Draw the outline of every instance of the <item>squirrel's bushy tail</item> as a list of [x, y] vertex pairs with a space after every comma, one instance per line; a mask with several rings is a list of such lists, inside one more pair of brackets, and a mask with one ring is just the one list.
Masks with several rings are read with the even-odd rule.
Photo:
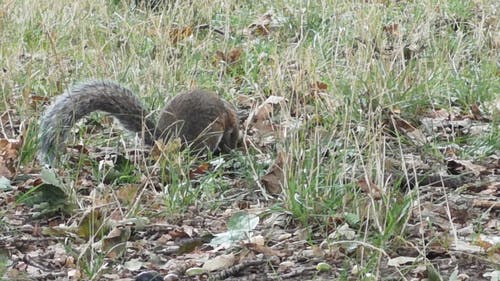
[[154, 130], [154, 123], [148, 115], [148, 111], [144, 107], [139, 99], [129, 90], [115, 83], [106, 81], [93, 81], [80, 84], [68, 90], [63, 94], [57, 97], [54, 103], [46, 110], [41, 118], [40, 125], [40, 160], [45, 163], [52, 165], [60, 152], [67, 136], [67, 134], [75, 122], [94, 111], [101, 111], [106, 112], [117, 118], [124, 127], [131, 131], [144, 134], [145, 144], [152, 144], [154, 140], [153, 134]]

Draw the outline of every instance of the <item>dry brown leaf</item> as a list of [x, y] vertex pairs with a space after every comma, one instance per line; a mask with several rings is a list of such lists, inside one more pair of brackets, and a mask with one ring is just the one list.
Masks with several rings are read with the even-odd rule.
[[194, 179], [197, 177], [206, 173], [210, 166], [210, 164], [206, 162], [204, 162], [202, 163], [194, 169], [191, 169], [189, 172], [189, 177], [190, 179]]
[[253, 127], [258, 130], [264, 132], [270, 132], [275, 131], [275, 126], [272, 121], [273, 114], [274, 110], [274, 105], [279, 104], [285, 101], [285, 98], [277, 96], [270, 96], [260, 105], [254, 110], [253, 117], [252, 122], [253, 120]]
[[167, 233], [172, 237], [172, 239], [184, 238], [188, 238], [189, 237], [188, 233], [186, 233], [184, 229], [178, 228], [175, 229]]
[[131, 233], [130, 227], [116, 227], [108, 233], [108, 235], [104, 238], [102, 242], [103, 249], [107, 256], [112, 259], [116, 259], [122, 257], [126, 250], [126, 243], [130, 237]]
[[261, 178], [261, 182], [262, 182], [266, 189], [270, 194], [279, 194], [281, 191], [285, 180], [283, 170], [285, 164], [288, 160], [288, 156], [283, 152], [279, 152], [276, 159], [274, 163], [265, 175]]
[[185, 27], [175, 27], [171, 28], [169, 33], [169, 37], [173, 44], [177, 44], [180, 41], [192, 35], [193, 33], [193, 29], [195, 29], [191, 26], [187, 26]]
[[481, 165], [474, 164], [469, 160], [464, 160], [452, 159], [447, 162], [448, 170], [453, 174], [460, 174], [468, 172], [472, 172], [475, 176], [478, 176], [483, 172], [487, 170], [487, 168]]
[[213, 60], [213, 64], [216, 66], [220, 64], [221, 62], [226, 64], [227, 65], [232, 65], [236, 63], [240, 60], [243, 50], [242, 48], [234, 48], [227, 52], [220, 51], [216, 51]]
[[50, 102], [50, 98], [49, 97], [36, 95], [33, 93], [31, 93], [29, 103], [30, 107], [36, 111], [39, 111], [39, 107], [44, 105]]
[[496, 201], [490, 201], [486, 200], [474, 199], [473, 202], [473, 206], [476, 207], [486, 209], [490, 209], [490, 207], [493, 211], [500, 210], [500, 202]]
[[476, 120], [481, 120], [482, 118], [482, 114], [477, 103], [470, 105], [470, 108], [473, 115], [473, 118]]
[[427, 117], [432, 118], [440, 118], [451, 119], [451, 113], [444, 109], [435, 109], [437, 110], [432, 110], [424, 115]]
[[375, 183], [371, 182], [367, 182], [366, 179], [363, 178], [359, 180], [358, 179], [357, 184], [361, 189], [364, 192], [371, 195], [372, 196], [374, 200], [379, 200], [382, 198], [382, 194], [381, 190]]
[[7, 178], [11, 178], [15, 173], [18, 159], [19, 151], [22, 145], [22, 141], [18, 141], [6, 139], [0, 139], [0, 176], [3, 176]]
[[299, 102], [304, 105], [305, 104], [309, 104], [313, 103], [316, 99], [321, 98], [321, 94], [326, 92], [328, 89], [328, 85], [325, 83], [320, 81], [316, 81], [309, 86], [309, 91], [307, 92], [299, 98]]
[[270, 34], [270, 27], [272, 20], [273, 16], [272, 13], [267, 13], [265, 14], [260, 16], [258, 19], [248, 26], [247, 31], [248, 29], [247, 33], [249, 33], [252, 35], [266, 36]]
[[397, 23], [394, 23], [387, 25], [383, 27], [383, 31], [386, 32], [387, 35], [394, 37], [399, 36], [400, 33], [399, 28], [399, 24]]
[[471, 116], [466, 116], [473, 120], [481, 121], [486, 122], [490, 122], [491, 120], [491, 119], [485, 116], [484, 116], [479, 107], [479, 104], [477, 103], [473, 103], [475, 104], [470, 105], [470, 109], [472, 114]]
[[247, 243], [243, 245], [254, 251], [258, 253], [264, 254], [266, 256], [275, 256], [279, 257], [284, 256], [283, 254], [278, 251], [271, 249], [271, 248], [264, 245], [261, 245], [257, 243]]
[[242, 94], [238, 94], [236, 97], [236, 103], [238, 104], [238, 108], [244, 108], [248, 109], [254, 107], [256, 103], [256, 102], [255, 98], [251, 97], [252, 96]]
[[208, 271], [212, 271], [221, 270], [227, 268], [228, 268], [236, 263], [236, 258], [234, 254], [228, 254], [226, 255], [220, 255], [208, 260], [203, 264], [202, 268]]
[[391, 113], [390, 115], [391, 117], [391, 121], [394, 128], [396, 130], [407, 136], [414, 141], [419, 144], [424, 144], [428, 141], [423, 133], [421, 133], [423, 132], [414, 126], [409, 122], [405, 120], [396, 114]]
[[116, 195], [118, 199], [121, 203], [125, 203], [128, 207], [129, 206], [134, 202], [138, 192], [138, 185], [137, 185], [129, 184], [131, 185], [124, 186], [119, 189], [116, 191]]
[[443, 153], [446, 159], [457, 159], [457, 155], [456, 150], [454, 147], [448, 146], [447, 148], [446, 146], [444, 153]]
[[270, 131], [274, 131], [274, 126], [273, 128], [271, 119], [273, 114], [273, 106], [270, 104], [261, 104], [255, 111], [253, 121], [253, 127], [261, 131], [269, 132]]

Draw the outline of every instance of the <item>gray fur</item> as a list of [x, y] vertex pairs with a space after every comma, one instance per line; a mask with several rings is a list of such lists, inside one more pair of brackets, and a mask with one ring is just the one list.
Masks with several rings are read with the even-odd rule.
[[68, 90], [63, 94], [57, 97], [55, 101], [45, 112], [41, 118], [40, 125], [40, 160], [45, 164], [53, 165], [59, 154], [60, 154], [69, 131], [74, 124], [82, 118], [94, 111], [101, 111], [109, 113], [119, 120], [122, 125], [128, 130], [139, 133], [144, 133], [144, 137], [146, 144], [152, 144], [154, 139], [153, 135], [155, 123], [148, 115], [147, 111], [144, 107], [139, 99], [129, 90], [115, 83], [106, 81], [90, 81], [76, 86]]

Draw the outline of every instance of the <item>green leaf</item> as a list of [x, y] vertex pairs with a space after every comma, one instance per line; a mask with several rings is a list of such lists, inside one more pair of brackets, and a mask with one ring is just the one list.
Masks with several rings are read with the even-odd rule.
[[10, 181], [10, 180], [3, 176], [1, 176], [0, 179], [0, 190], [7, 191], [11, 190], [12, 188]]
[[253, 214], [249, 214], [245, 212], [239, 212], [234, 215], [229, 219], [228, 224], [228, 231], [223, 233], [218, 234], [211, 240], [210, 245], [215, 248], [220, 246], [226, 248], [227, 248], [234, 244], [239, 242], [244, 239], [251, 237], [251, 233], [259, 223], [259, 217]]
[[257, 226], [259, 221], [259, 217], [253, 214], [249, 214], [245, 212], [238, 212], [229, 219], [228, 224], [228, 229], [230, 230], [241, 231], [252, 231]]

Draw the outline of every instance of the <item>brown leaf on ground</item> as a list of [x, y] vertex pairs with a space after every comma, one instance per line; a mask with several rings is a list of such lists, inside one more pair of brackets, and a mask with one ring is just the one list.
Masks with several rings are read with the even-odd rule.
[[476, 176], [478, 176], [483, 172], [487, 170], [487, 168], [481, 165], [473, 164], [471, 161], [467, 160], [463, 160], [453, 159], [448, 161], [447, 166], [450, 173], [455, 174], [461, 174], [469, 172], [471, 172]]
[[235, 255], [231, 253], [231, 254], [217, 256], [208, 260], [203, 264], [202, 268], [208, 271], [212, 271], [221, 270], [229, 267], [235, 264], [236, 260], [236, 259]]
[[261, 245], [257, 243], [247, 243], [243, 245], [245, 246], [257, 253], [260, 253], [270, 257], [270, 256], [274, 256], [279, 257], [284, 256], [283, 254], [278, 251], [274, 250], [271, 248], [264, 245]]
[[500, 202], [496, 201], [482, 200], [478, 199], [474, 199], [473, 202], [473, 206], [476, 207], [486, 209], [492, 209], [492, 211], [500, 210]]
[[19, 150], [22, 145], [22, 141], [18, 141], [6, 139], [0, 139], [0, 176], [3, 176], [7, 178], [11, 178], [15, 173], [18, 160]]
[[170, 29], [169, 33], [169, 37], [173, 44], [177, 44], [180, 41], [192, 35], [193, 33], [194, 28], [191, 26], [187, 26], [183, 27], [174, 27]]
[[122, 187], [116, 191], [116, 195], [118, 200], [128, 206], [132, 205], [136, 198], [139, 190], [138, 191], [138, 187], [139, 186], [130, 184]]
[[244, 109], [248, 109], [253, 108], [256, 104], [257, 103], [254, 97], [244, 94], [239, 94], [237, 95], [236, 96], [236, 102], [237, 104], [239, 109], [244, 108]]
[[280, 194], [284, 183], [284, 176], [283, 169], [288, 157], [284, 152], [279, 152], [276, 159], [274, 163], [265, 175], [261, 178], [261, 182], [262, 182], [266, 189], [270, 194]]
[[391, 23], [393, 24], [389, 24], [382, 27], [383, 30], [387, 35], [392, 37], [396, 37], [400, 35], [399, 24], [397, 23]]
[[273, 16], [274, 15], [270, 12], [260, 16], [259, 18], [249, 25], [247, 29], [247, 33], [252, 34], [250, 35], [266, 36], [270, 34], [270, 28]]
[[36, 111], [37, 111], [41, 110], [39, 108], [44, 106], [45, 105], [50, 102], [50, 98], [46, 96], [40, 96], [33, 93], [31, 93], [29, 103], [30, 107]]
[[203, 162], [194, 169], [191, 169], [189, 172], [189, 177], [190, 179], [194, 179], [206, 173], [209, 168], [210, 168], [210, 164], [206, 162]]
[[490, 122], [491, 120], [483, 115], [482, 111], [480, 110], [478, 102], [470, 105], [470, 109], [472, 114], [472, 116], [468, 116], [473, 120], [474, 120], [486, 122]]
[[271, 132], [275, 131], [275, 125], [272, 120], [274, 112], [274, 105], [280, 104], [282, 102], [286, 100], [282, 97], [275, 96], [271, 96], [265, 100], [260, 106], [258, 106], [250, 116], [253, 116], [252, 123], [253, 121], [253, 127], [258, 130], [264, 132]]
[[364, 192], [371, 195], [372, 196], [374, 200], [380, 200], [382, 196], [381, 194], [382, 194], [381, 190], [375, 183], [371, 182], [367, 182], [366, 179], [363, 178], [359, 180], [358, 179], [357, 184], [361, 189]]
[[452, 119], [452, 114], [446, 110], [444, 109], [434, 109], [436, 110], [432, 110], [426, 113], [425, 116], [431, 118], [437, 118]]
[[427, 141], [425, 136], [422, 131], [417, 128], [414, 126], [408, 121], [404, 119], [395, 112], [391, 111], [389, 114], [391, 119], [389, 126], [393, 128], [395, 130], [407, 136], [415, 142], [419, 144], [425, 144]]
[[126, 250], [126, 243], [129, 239], [131, 235], [131, 231], [130, 227], [124, 226], [126, 227], [116, 227], [110, 231], [102, 241], [103, 245], [102, 246], [104, 251], [108, 257], [114, 260], [123, 256]]
[[324, 95], [328, 89], [328, 85], [325, 83], [320, 81], [316, 81], [309, 86], [309, 91], [305, 93], [299, 98], [299, 102], [303, 105], [307, 104], [311, 104], [315, 101], [320, 98], [321, 98], [322, 93]]
[[260, 130], [271, 131], [273, 131], [273, 128], [271, 120], [273, 112], [273, 106], [270, 104], [263, 104], [256, 109], [253, 121], [254, 121], [254, 127]]
[[213, 59], [213, 63], [216, 67], [217, 66], [221, 63], [223, 63], [227, 65], [232, 65], [236, 63], [240, 60], [243, 50], [242, 48], [234, 48], [227, 52], [220, 51], [216, 51]]

